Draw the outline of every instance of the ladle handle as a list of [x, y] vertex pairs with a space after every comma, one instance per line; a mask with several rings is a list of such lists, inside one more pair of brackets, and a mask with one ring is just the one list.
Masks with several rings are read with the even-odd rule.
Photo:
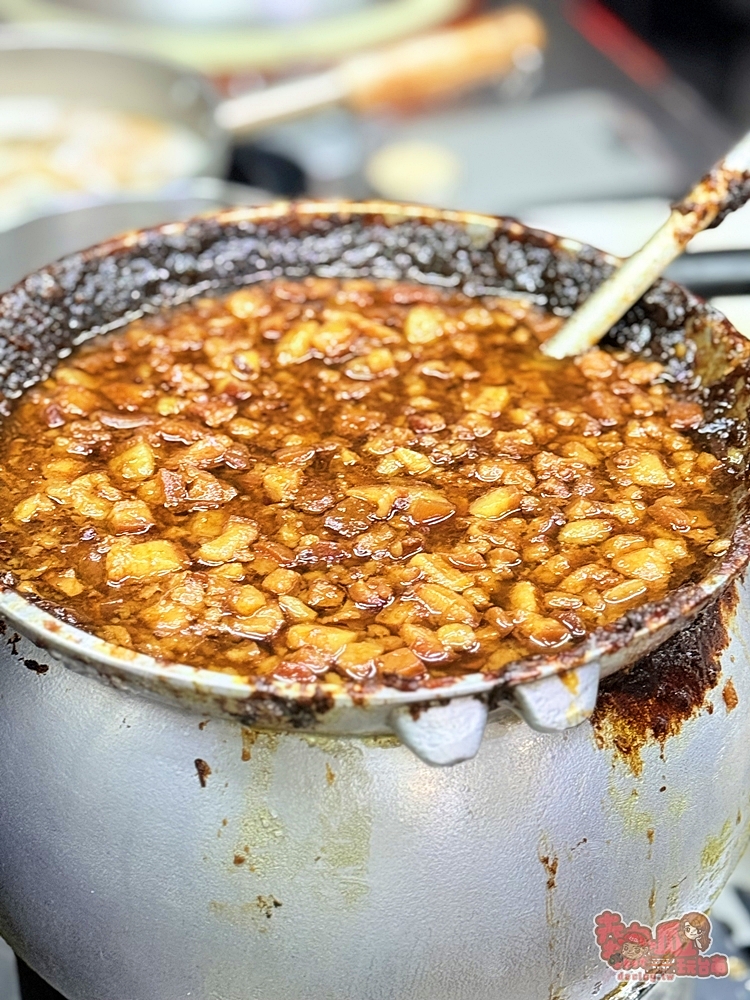
[[545, 354], [559, 359], [580, 354], [599, 342], [663, 273], [669, 265], [682, 254], [690, 240], [701, 231], [719, 224], [729, 214], [742, 207], [750, 198], [750, 133], [747, 133], [687, 195], [674, 205], [668, 219], [638, 252], [626, 260], [618, 270], [604, 282], [552, 338], [541, 347]]
[[409, 39], [383, 49], [356, 54], [326, 72], [300, 78], [223, 102], [216, 110], [217, 121], [224, 128], [235, 133], [245, 133], [257, 128], [333, 104], [342, 103], [359, 112], [367, 112], [383, 107], [407, 107], [438, 99], [505, 75], [522, 62], [522, 55], [543, 49], [546, 41], [544, 24], [535, 12], [519, 5], [472, 20], [461, 26]]

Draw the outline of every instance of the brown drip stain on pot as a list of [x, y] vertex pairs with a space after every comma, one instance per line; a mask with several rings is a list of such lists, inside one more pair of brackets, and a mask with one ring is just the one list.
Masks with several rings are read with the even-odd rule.
[[269, 919], [273, 916], [274, 910], [281, 907], [282, 903], [273, 896], [267, 896], [257, 895], [257, 904], [258, 908], [265, 917]]
[[570, 692], [574, 696], [578, 695], [580, 687], [579, 674], [574, 670], [562, 672], [559, 676], [562, 683]]
[[721, 672], [720, 655], [729, 643], [727, 627], [738, 602], [737, 586], [733, 583], [718, 599], [684, 628], [654, 651], [638, 660], [630, 667], [607, 678], [602, 682], [595, 711], [591, 720], [598, 747], [614, 750], [616, 757], [624, 761], [637, 777], [643, 772], [641, 750], [654, 741], [664, 749], [667, 740], [679, 733], [684, 722], [707, 707], [706, 696], [717, 685]]
[[739, 700], [734, 683], [731, 678], [727, 680], [722, 691], [722, 697], [728, 713], [732, 711], [737, 707]]
[[33, 659], [24, 659], [23, 663], [26, 668], [40, 675], [47, 673], [49, 669], [49, 665], [41, 663]]
[[545, 898], [546, 919], [549, 930], [548, 946], [551, 964], [550, 975], [551, 979], [547, 1000], [563, 1000], [564, 995], [562, 991], [561, 976], [556, 959], [558, 955], [560, 942], [559, 937], [560, 928], [564, 925], [564, 921], [556, 911], [555, 896], [559, 866], [559, 854], [555, 851], [546, 834], [540, 838], [537, 855], [546, 875], [546, 889]]
[[615, 1000], [623, 995], [623, 994], [628, 988], [630, 984], [626, 982], [621, 982], [612, 990], [605, 995], [601, 1000]]
[[200, 758], [196, 758], [194, 762], [201, 788], [205, 788], [207, 784], [207, 778], [211, 775], [212, 771], [210, 767], [206, 761]]
[[252, 749], [258, 737], [259, 733], [256, 731], [243, 726], [241, 730], [242, 747], [241, 752], [241, 760], [244, 762], [250, 761], [252, 756]]
[[540, 855], [540, 860], [547, 874], [547, 889], [551, 891], [556, 888], [556, 877], [559, 864], [559, 860], [557, 856], [544, 855]]
[[557, 885], [557, 877], [559, 866], [559, 856], [554, 850], [545, 833], [540, 839], [537, 855], [546, 875], [546, 915], [547, 923], [550, 928], [549, 948], [552, 953], [555, 949], [556, 940], [556, 931], [559, 926], [559, 921], [555, 916], [554, 896]]
[[707, 837], [701, 853], [701, 868], [707, 872], [720, 868], [724, 856], [732, 844], [732, 821], [727, 819], [718, 833]]
[[209, 912], [225, 920], [234, 926], [245, 929], [249, 926], [253, 926], [261, 932], [266, 932], [269, 927], [267, 922], [283, 905], [281, 901], [271, 894], [265, 895], [259, 894], [254, 898], [238, 904], [228, 903], [216, 900], [211, 900], [208, 905]]

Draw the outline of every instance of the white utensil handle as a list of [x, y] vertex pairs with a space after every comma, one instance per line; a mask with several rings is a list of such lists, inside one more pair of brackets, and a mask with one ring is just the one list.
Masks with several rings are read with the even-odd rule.
[[677, 233], [684, 223], [684, 216], [675, 210], [666, 222], [637, 254], [626, 260], [616, 273], [596, 290], [554, 337], [541, 347], [548, 356], [559, 359], [579, 354], [596, 344], [601, 338], [647, 290], [673, 260], [681, 254], [684, 246]]
[[660, 276], [669, 264], [680, 255], [693, 237], [699, 232], [721, 222], [724, 216], [738, 209], [750, 199], [750, 133], [747, 133], [733, 148], [673, 209], [669, 219], [640, 250], [626, 261], [610, 278], [605, 281], [563, 327], [560, 331], [542, 346], [542, 351], [551, 357], [560, 359], [579, 354], [598, 343]]

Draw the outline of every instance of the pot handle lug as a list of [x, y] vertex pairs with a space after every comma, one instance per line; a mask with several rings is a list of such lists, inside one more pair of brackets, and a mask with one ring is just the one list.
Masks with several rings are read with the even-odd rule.
[[531, 728], [548, 733], [560, 732], [579, 725], [593, 714], [597, 698], [600, 672], [598, 661], [566, 672], [517, 686], [512, 691], [512, 704]]
[[462, 697], [438, 704], [418, 704], [399, 706], [390, 713], [389, 722], [392, 728], [401, 741], [424, 762], [433, 766], [450, 766], [475, 757], [480, 746], [488, 716], [487, 702], [477, 697]]

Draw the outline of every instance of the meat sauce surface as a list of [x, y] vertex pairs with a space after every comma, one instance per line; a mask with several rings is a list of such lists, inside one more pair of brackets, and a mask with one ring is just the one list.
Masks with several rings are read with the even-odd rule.
[[495, 672], [525, 655], [563, 650], [629, 610], [703, 573], [728, 547], [727, 474], [720, 461], [695, 443], [703, 415], [700, 405], [675, 398], [660, 364], [594, 348], [578, 360], [551, 361], [537, 347], [561, 322], [520, 301], [473, 298], [416, 285], [310, 279], [269, 283], [138, 321], [78, 348], [48, 380], [25, 392], [2, 427], [0, 442], [0, 563], [19, 591], [117, 645], [211, 670], [338, 686], [376, 682], [411, 685], [476, 671]]

